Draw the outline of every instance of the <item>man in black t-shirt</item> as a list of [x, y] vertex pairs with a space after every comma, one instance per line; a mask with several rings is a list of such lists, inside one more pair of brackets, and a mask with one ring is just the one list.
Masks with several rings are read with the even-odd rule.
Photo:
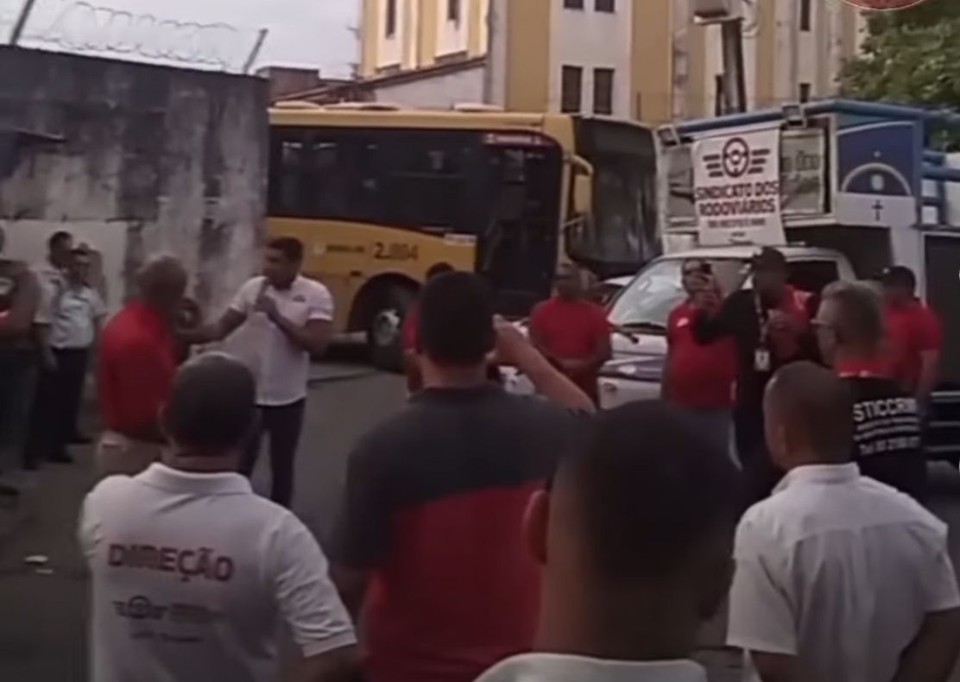
[[889, 364], [883, 354], [884, 324], [882, 303], [879, 294], [866, 283], [838, 283], [828, 286], [824, 292], [815, 323], [819, 345], [824, 358], [849, 385], [853, 393], [854, 447], [853, 458], [858, 464], [863, 474], [889, 485], [922, 501], [926, 486], [926, 464], [922, 448], [920, 416], [916, 399], [905, 391], [890, 377]]
[[771, 377], [780, 367], [795, 361], [816, 358], [816, 346], [809, 323], [814, 311], [811, 295], [788, 284], [788, 267], [784, 254], [773, 247], [764, 247], [752, 260], [753, 288], [734, 292], [719, 305], [714, 292], [716, 288], [703, 282], [693, 300], [700, 312], [691, 328], [697, 343], [706, 344], [725, 338], [734, 339], [738, 362], [737, 392], [734, 419], [737, 453], [743, 468], [748, 506], [766, 498], [782, 475], [770, 460], [764, 439], [763, 418], [763, 400], [764, 390]]

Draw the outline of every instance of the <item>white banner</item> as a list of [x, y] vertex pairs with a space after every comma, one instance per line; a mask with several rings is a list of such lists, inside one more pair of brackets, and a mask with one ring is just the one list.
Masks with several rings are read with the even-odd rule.
[[780, 129], [776, 128], [722, 134], [701, 138], [694, 143], [692, 157], [693, 162], [694, 198], [700, 244], [705, 246], [744, 243], [768, 245], [783, 245], [785, 241], [781, 211], [780, 146]]

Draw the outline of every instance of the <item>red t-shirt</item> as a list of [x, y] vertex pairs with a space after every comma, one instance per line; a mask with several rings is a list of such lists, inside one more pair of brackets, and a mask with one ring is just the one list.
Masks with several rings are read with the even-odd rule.
[[924, 352], [940, 350], [942, 345], [942, 333], [940, 321], [934, 312], [920, 301], [915, 301], [905, 306], [885, 306], [887, 339], [893, 378], [908, 392], [914, 392], [919, 382], [922, 364], [921, 356]]
[[404, 352], [417, 352], [417, 332], [419, 312], [417, 305], [412, 305], [407, 312], [402, 326], [401, 335], [401, 341]]
[[669, 401], [682, 407], [697, 408], [727, 408], [733, 405], [737, 366], [736, 346], [733, 338], [726, 338], [707, 344], [699, 344], [693, 334], [692, 327], [697, 310], [689, 300], [672, 311], [668, 319], [667, 332], [667, 341], [669, 348], [668, 363], [665, 369], [666, 394]]
[[133, 438], [142, 438], [144, 434], [153, 432], [160, 410], [167, 401], [177, 369], [178, 344], [168, 323], [154, 310], [139, 302], [135, 302], [128, 305], [108, 322], [102, 333], [98, 369], [98, 392], [101, 415], [104, 426], [108, 429]]
[[[535, 306], [530, 318], [530, 331], [552, 359], [580, 361], [593, 357], [602, 343], [609, 343], [611, 327], [607, 319], [605, 309], [591, 301], [580, 299], [568, 300], [556, 296]], [[597, 369], [592, 373], [570, 377], [595, 400], [597, 399]]]

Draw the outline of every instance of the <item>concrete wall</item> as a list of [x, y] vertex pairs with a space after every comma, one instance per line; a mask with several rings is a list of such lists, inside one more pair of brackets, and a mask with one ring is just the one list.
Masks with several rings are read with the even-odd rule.
[[8, 255], [34, 262], [43, 258], [46, 238], [55, 230], [68, 230], [102, 253], [109, 306], [115, 310], [132, 291], [132, 274], [150, 253], [169, 252], [181, 257], [193, 275], [190, 290], [207, 310], [222, 308], [239, 285], [257, 268], [257, 253], [262, 242], [267, 156], [267, 87], [261, 79], [3, 47], [0, 51], [0, 132], [14, 130], [48, 135], [60, 140], [40, 142], [21, 135], [13, 172], [0, 179], [0, 223], [8, 234]]
[[425, 108], [447, 108], [458, 103], [478, 103], [484, 100], [484, 65], [476, 67], [399, 84], [377, 87], [374, 93], [375, 101], [410, 107]]

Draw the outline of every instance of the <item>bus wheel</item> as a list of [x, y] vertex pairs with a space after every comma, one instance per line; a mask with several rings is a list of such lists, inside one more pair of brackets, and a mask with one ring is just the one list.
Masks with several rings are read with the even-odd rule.
[[402, 327], [404, 318], [414, 299], [414, 294], [408, 290], [396, 287], [385, 290], [370, 318], [367, 334], [368, 343], [372, 363], [378, 368], [388, 371], [399, 372], [403, 370]]

